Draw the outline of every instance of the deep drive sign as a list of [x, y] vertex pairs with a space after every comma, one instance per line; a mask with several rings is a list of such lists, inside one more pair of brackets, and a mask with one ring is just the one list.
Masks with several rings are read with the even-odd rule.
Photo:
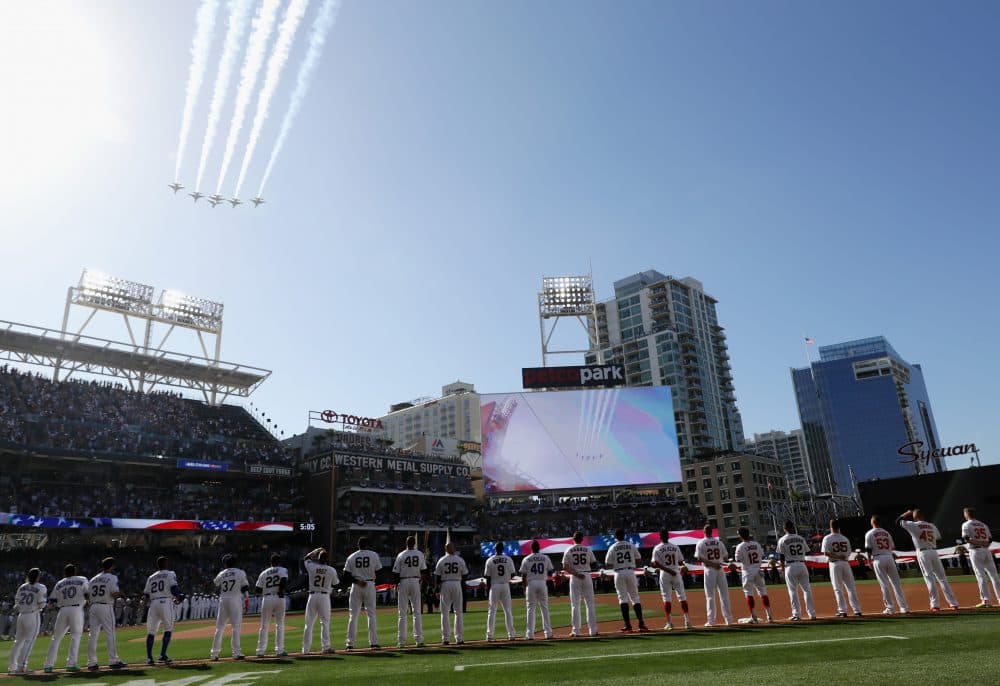
[[573, 388], [625, 386], [625, 379], [623, 366], [615, 364], [597, 365], [522, 368], [522, 384], [524, 389], [547, 388]]

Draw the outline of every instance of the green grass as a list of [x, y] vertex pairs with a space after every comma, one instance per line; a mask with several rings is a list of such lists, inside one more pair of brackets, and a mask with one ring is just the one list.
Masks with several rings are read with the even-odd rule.
[[[42, 681], [71, 679], [78, 685], [143, 686], [222, 686], [226, 683], [271, 686], [335, 679], [340, 684], [463, 684], [480, 684], [486, 679], [500, 679], [505, 686], [525, 684], [685, 684], [810, 684], [861, 682], [872, 684], [940, 684], [995, 683], [995, 656], [1000, 634], [1000, 615], [995, 610], [892, 618], [877, 617], [836, 621], [622, 636], [605, 634], [596, 639], [527, 643], [523, 641], [403, 651], [387, 648], [377, 652], [361, 650], [348, 654], [278, 659], [182, 663], [170, 668], [144, 667], [144, 629], [118, 631], [120, 654], [132, 667], [124, 673], [36, 674], [25, 680]], [[174, 640], [170, 652], [175, 661], [206, 659], [210, 638]], [[485, 632], [485, 610], [480, 603], [471, 605], [465, 621], [467, 642], [481, 640]], [[379, 612], [379, 633], [382, 646], [395, 645], [395, 612], [387, 609]], [[296, 652], [301, 644], [301, 614], [287, 617], [286, 648]], [[569, 622], [569, 605], [564, 597], [553, 600], [553, 622], [563, 634]], [[344, 647], [346, 612], [335, 611], [331, 634], [335, 648]], [[439, 622], [437, 614], [423, 616], [427, 642], [439, 641]], [[50, 639], [39, 637], [29, 665], [39, 671]], [[619, 616], [615, 605], [599, 605], [601, 620], [612, 620]], [[243, 634], [243, 652], [253, 655], [256, 637]], [[523, 631], [524, 602], [515, 604], [517, 630]], [[0, 643], [0, 666], [5, 666], [12, 643]], [[364, 618], [359, 623], [359, 645], [367, 644]], [[178, 631], [208, 624], [204, 622], [185, 622], [177, 626]], [[81, 665], [86, 661], [86, 634], [81, 645]], [[65, 638], [57, 665], [65, 663]], [[651, 626], [661, 626], [662, 618], [658, 612]], [[223, 655], [229, 655], [228, 636], [223, 645]], [[103, 640], [98, 655], [106, 661]], [[249, 625], [256, 628], [257, 618], [248, 618]]]

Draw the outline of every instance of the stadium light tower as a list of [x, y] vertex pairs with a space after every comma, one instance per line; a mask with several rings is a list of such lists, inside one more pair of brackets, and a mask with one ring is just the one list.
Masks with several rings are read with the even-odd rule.
[[[547, 366], [549, 356], [554, 355], [597, 353], [598, 361], [602, 361], [597, 335], [596, 314], [596, 298], [591, 275], [574, 276], [543, 277], [541, 290], [538, 295], [539, 316], [542, 358], [542, 366]], [[589, 344], [587, 349], [561, 349], [552, 347], [552, 336], [560, 321], [567, 318], [577, 319], [586, 333]]]
[[[65, 307], [61, 338], [78, 342], [97, 313], [103, 311], [121, 315], [132, 345], [144, 355], [163, 353], [168, 338], [177, 327], [192, 330], [197, 334], [204, 358], [210, 366], [219, 366], [221, 350], [221, 339], [224, 307], [222, 303], [188, 295], [177, 290], [167, 289], [162, 291], [157, 301], [153, 300], [155, 290], [153, 286], [110, 276], [93, 269], [84, 269], [78, 284], [69, 288]], [[68, 326], [72, 305], [90, 310], [84, 322], [75, 333], [69, 331]], [[153, 341], [154, 324], [167, 325], [167, 329], [158, 342]], [[63, 361], [58, 360], [54, 366], [54, 380], [58, 381]], [[205, 334], [215, 337], [213, 352], [209, 353], [209, 346], [205, 339]], [[146, 376], [140, 373], [137, 390], [145, 390]], [[142, 332], [141, 341], [137, 337], [133, 319], [139, 320]], [[213, 388], [208, 399], [213, 405], [216, 401], [217, 389]], [[75, 370], [70, 367], [67, 376]]]

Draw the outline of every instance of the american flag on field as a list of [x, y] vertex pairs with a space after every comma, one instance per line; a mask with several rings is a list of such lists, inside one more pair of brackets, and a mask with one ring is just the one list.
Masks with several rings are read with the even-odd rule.
[[208, 531], [231, 531], [235, 529], [235, 522], [231, 521], [217, 520], [202, 520], [200, 523], [201, 528]]
[[813, 338], [809, 337], [805, 337], [804, 341], [806, 345], [812, 345], [816, 343], [816, 342]]

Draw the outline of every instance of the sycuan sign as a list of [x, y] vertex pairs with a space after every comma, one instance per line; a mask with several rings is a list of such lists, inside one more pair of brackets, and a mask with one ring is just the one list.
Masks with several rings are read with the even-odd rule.
[[972, 443], [928, 450], [923, 449], [924, 441], [914, 441], [902, 445], [897, 451], [902, 458], [899, 463], [910, 464], [921, 462], [925, 465], [929, 464], [930, 460], [935, 459], [962, 455], [979, 452], [976, 444]]

